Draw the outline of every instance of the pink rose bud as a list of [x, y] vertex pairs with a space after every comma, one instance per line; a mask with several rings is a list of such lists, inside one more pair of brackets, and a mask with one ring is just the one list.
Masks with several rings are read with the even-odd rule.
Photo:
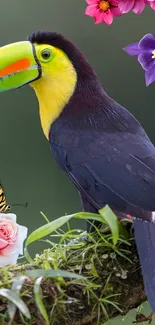
[[2, 213], [0, 213], [0, 267], [11, 264], [16, 264], [19, 254], [23, 255], [23, 243], [27, 236], [27, 228], [23, 226], [18, 225], [16, 222], [16, 215], [11, 213], [6, 214]]

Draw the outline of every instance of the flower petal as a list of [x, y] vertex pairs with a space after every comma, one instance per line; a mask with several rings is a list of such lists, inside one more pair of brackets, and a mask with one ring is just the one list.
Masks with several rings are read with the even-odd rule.
[[113, 15], [111, 11], [107, 12], [109, 13], [103, 12], [102, 16], [103, 20], [106, 25], [111, 25], [113, 21]]
[[113, 16], [118, 17], [122, 15], [122, 13], [119, 7], [113, 7], [112, 6], [111, 11], [113, 15]]
[[2, 249], [8, 246], [8, 242], [5, 240], [1, 238], [0, 239], [0, 256], [1, 254], [1, 250], [4, 250]]
[[23, 226], [17, 225], [18, 227], [18, 231], [17, 238], [15, 243], [11, 245], [9, 245], [5, 248], [2, 250], [2, 254], [5, 256], [7, 256], [17, 253], [19, 254], [17, 255], [22, 254], [23, 254], [23, 243], [27, 236], [27, 228]]
[[0, 218], [8, 218], [15, 222], [16, 222], [16, 220], [17, 216], [15, 214], [11, 213], [0, 213]]
[[19, 246], [19, 254], [23, 254], [23, 243], [26, 238], [27, 238], [28, 228], [24, 226], [18, 225], [18, 231], [17, 242], [16, 244], [18, 248]]
[[94, 5], [90, 5], [86, 8], [85, 13], [87, 15], [91, 17], [94, 17], [97, 9], [97, 5], [96, 4]]
[[152, 53], [148, 52], [144, 52], [140, 54], [139, 53], [138, 60], [142, 67], [145, 71], [149, 70], [155, 63], [155, 60], [153, 59], [152, 58]]
[[146, 4], [150, 4], [155, 2], [155, 0], [145, 0]]
[[138, 45], [140, 43], [136, 42], [134, 43], [133, 43], [123, 48], [123, 50], [127, 52], [129, 55], [134, 56], [138, 56], [141, 52]]
[[148, 86], [155, 81], [155, 64], [152, 68], [145, 72], [145, 78], [146, 86]]
[[99, 1], [100, 0], [86, 0], [86, 1], [89, 5], [96, 4], [97, 5]]
[[15, 253], [15, 254], [7, 256], [0, 256], [0, 267], [3, 267], [7, 265], [12, 265], [16, 264], [18, 257], [18, 253]]
[[150, 6], [154, 11], [155, 9], [155, 1], [151, 2], [150, 1]]
[[134, 6], [135, 0], [121, 0], [119, 3], [119, 7], [122, 13], [126, 13], [132, 10], [133, 6]]
[[148, 50], [152, 51], [155, 50], [155, 37], [151, 34], [146, 34], [139, 42], [139, 48], [144, 51], [148, 51]]
[[134, 6], [132, 10], [135, 14], [141, 14], [144, 9], [146, 4], [144, 0], [136, 0]]
[[119, 0], [111, 0], [111, 5], [117, 7], [119, 3]]
[[94, 17], [95, 21], [95, 24], [98, 24], [102, 22], [103, 21], [102, 12], [98, 9], [97, 9]]

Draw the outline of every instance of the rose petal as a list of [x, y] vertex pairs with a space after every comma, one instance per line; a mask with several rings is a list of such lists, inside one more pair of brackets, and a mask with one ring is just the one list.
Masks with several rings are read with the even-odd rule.
[[140, 48], [139, 50], [138, 42], [134, 43], [133, 43], [123, 48], [123, 50], [127, 52], [129, 55], [134, 56], [138, 56], [141, 52]]
[[145, 4], [144, 0], [136, 0], [134, 6], [132, 10], [135, 14], [141, 14], [145, 7], [146, 3]]
[[86, 8], [85, 13], [85, 14], [91, 17], [94, 17], [97, 9], [97, 5], [90, 5]]
[[[1, 232], [0, 241], [0, 267], [2, 267], [9, 264], [15, 264], [17, 261], [19, 254], [23, 254], [23, 243], [27, 236], [27, 228], [23, 226], [16, 224], [15, 219], [16, 221], [16, 215], [12, 214], [1, 214], [0, 219]], [[4, 235], [5, 233], [6, 237], [5, 241], [2, 237], [2, 233]]]
[[12, 220], [12, 221], [16, 222], [16, 218], [17, 218], [15, 214], [11, 213], [0, 213], [0, 220], [2, 218], [6, 218], [7, 220], [7, 218]]
[[9, 218], [5, 219], [7, 218], [1, 218], [0, 221], [0, 239], [2, 240], [4, 240], [8, 243], [6, 244], [14, 243], [12, 242], [16, 241], [17, 231], [17, 227], [16, 223]]
[[155, 64], [152, 68], [145, 72], [145, 78], [146, 86], [148, 86], [155, 81]]
[[2, 248], [0, 258], [1, 260], [1, 256], [10, 256], [16, 253], [17, 254], [19, 255], [19, 247], [16, 247], [16, 243], [12, 244], [11, 244], [7, 246], [3, 249]]
[[147, 71], [148, 70], [155, 64], [155, 60], [153, 59], [152, 58], [152, 53], [148, 52], [144, 52], [142, 53], [138, 56], [138, 60], [141, 65], [143, 69]]
[[107, 12], [109, 13], [103, 12], [102, 16], [103, 20], [106, 25], [111, 25], [113, 21], [113, 15], [111, 11]]
[[144, 51], [148, 51], [148, 50], [152, 51], [155, 50], [155, 37], [151, 34], [146, 34], [139, 42], [139, 48]]
[[1, 250], [6, 247], [8, 246], [8, 242], [5, 240], [1, 238], [0, 239], [0, 256], [1, 254]]
[[122, 13], [126, 13], [130, 11], [130, 9], [131, 11], [134, 5], [135, 1], [136, 0], [121, 0], [119, 3], [119, 7]]
[[[27, 227], [26, 227], [19, 225], [18, 224], [18, 229], [17, 244], [16, 242], [17, 246], [18, 248], [19, 246], [19, 254], [23, 254], [23, 243], [26, 238], [27, 238], [27, 234], [28, 230]], [[21, 244], [22, 242], [22, 246]]]
[[16, 264], [18, 257], [18, 253], [13, 254], [8, 256], [0, 256], [0, 267], [3, 267], [7, 265], [12, 265]]
[[21, 254], [23, 254], [23, 243], [27, 236], [27, 228], [23, 226], [19, 225], [16, 226], [18, 226], [18, 230], [16, 242], [14, 244], [10, 245], [9, 245], [1, 251], [2, 254], [6, 256], [16, 253]]

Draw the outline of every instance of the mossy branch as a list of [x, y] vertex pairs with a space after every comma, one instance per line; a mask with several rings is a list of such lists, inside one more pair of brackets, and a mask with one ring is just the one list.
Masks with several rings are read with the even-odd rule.
[[[146, 299], [144, 291], [142, 276], [132, 231], [132, 222], [124, 221], [120, 223], [120, 234], [116, 245], [113, 244], [111, 231], [108, 226], [105, 226], [94, 234], [83, 234], [75, 230], [71, 230], [64, 232], [61, 230], [57, 231], [56, 236], [60, 237], [60, 242], [56, 244], [50, 240], [50, 244], [52, 248], [46, 250], [40, 255], [37, 254], [33, 264], [26, 264], [3, 268], [0, 271], [0, 288], [10, 289], [16, 278], [18, 293], [20, 292], [20, 298], [26, 305], [31, 315], [31, 319], [26, 318], [21, 311], [17, 308], [16, 312], [10, 307], [8, 315], [8, 299], [10, 299], [10, 291], [0, 291], [0, 323], [1, 325], [16, 324], [43, 325], [47, 324], [56, 325], [103, 325], [105, 321], [119, 315], [125, 315], [133, 308], [138, 306]], [[52, 269], [56, 270], [59, 269], [82, 275], [87, 279], [74, 279], [61, 277], [60, 275], [54, 278], [47, 274]], [[29, 270], [35, 270], [37, 280], [30, 276]], [[18, 277], [26, 273], [26, 277], [20, 282], [20, 277], [18, 283]], [[9, 313], [13, 316], [13, 321], [9, 320]], [[41, 268], [42, 272], [37, 270]]]

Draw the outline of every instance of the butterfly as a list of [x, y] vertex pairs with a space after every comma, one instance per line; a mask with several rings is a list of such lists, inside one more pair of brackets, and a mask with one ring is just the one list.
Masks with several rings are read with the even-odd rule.
[[3, 187], [1, 181], [0, 183], [0, 213], [5, 212], [7, 212], [11, 210], [12, 206], [20, 206], [27, 207], [28, 203], [27, 201], [25, 204], [18, 204], [8, 205], [6, 199], [6, 198]]

